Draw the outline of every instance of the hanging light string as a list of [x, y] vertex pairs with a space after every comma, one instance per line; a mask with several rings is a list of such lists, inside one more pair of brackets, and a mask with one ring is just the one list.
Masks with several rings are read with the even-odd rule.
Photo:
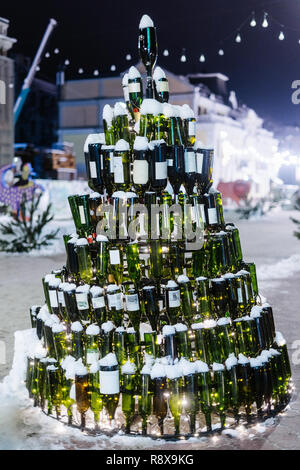
[[[238, 44], [243, 43], [244, 39], [241, 33], [244, 27], [247, 25], [251, 27], [251, 29], [261, 27], [267, 29], [270, 25], [272, 23], [279, 27], [278, 39], [282, 42], [285, 38], [285, 33], [288, 31], [300, 33], [300, 28], [293, 28], [282, 23], [275, 17], [265, 10], [263, 10], [258, 14], [263, 17], [259, 21], [257, 12], [253, 11], [233, 30], [227, 35], [223, 39], [219, 40], [219, 45], [216, 53], [220, 56], [225, 56], [224, 44], [234, 37], [234, 41]], [[58, 57], [62, 50], [57, 47], [52, 52], [48, 51], [43, 56], [49, 60], [53, 57]], [[179, 59], [182, 63], [186, 63], [188, 59], [185, 48], [182, 48]], [[198, 61], [205, 62], [208, 54], [204, 51], [200, 51], [198, 57]], [[109, 70], [106, 70], [105, 75], [109, 72], [115, 73], [119, 71], [117, 65], [113, 64], [109, 66]], [[88, 72], [88, 74], [98, 78], [101, 74], [98, 68], [94, 68], [92, 72]], [[81, 76], [87, 73], [86, 69], [81, 66], [77, 66], [77, 74]], [[127, 53], [124, 58], [127, 62], [131, 62], [134, 60], [131, 54]], [[165, 48], [162, 53], [162, 56], [169, 57], [170, 53], [169, 49]], [[66, 58], [63, 62], [65, 67], [68, 67], [72, 61]], [[41, 70], [40, 63], [37, 68], [37, 72]], [[300, 36], [297, 41], [300, 45]], [[278, 3], [277, 1], [272, 3]]]

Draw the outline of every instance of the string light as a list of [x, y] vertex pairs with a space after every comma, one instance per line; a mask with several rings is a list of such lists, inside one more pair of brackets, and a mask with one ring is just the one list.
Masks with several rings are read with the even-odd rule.
[[60, 52], [58, 48], [55, 48], [54, 50], [54, 54], [59, 54], [59, 52]]
[[281, 30], [280, 33], [278, 37], [279, 40], [284, 40], [285, 38], [284, 34]]
[[202, 53], [199, 59], [199, 61], [203, 63], [204, 61], [205, 63], [205, 57]]
[[219, 55], [222, 56], [224, 55], [224, 51], [221, 47], [218, 52]]
[[50, 53], [48, 52], [46, 52], [45, 56], [46, 58], [50, 58]]
[[185, 51], [184, 51], [181, 56], [180, 61], [182, 62], [186, 62], [187, 59], [186, 58]]
[[110, 70], [112, 71], [116, 71], [116, 66], [115, 65], [111, 65]]
[[263, 28], [267, 28], [268, 26], [267, 14], [265, 11], [264, 16], [264, 17], [262, 25]]
[[239, 43], [241, 42], [241, 37], [240, 33], [238, 33], [235, 39], [236, 42]]
[[129, 54], [126, 55], [126, 60], [129, 61], [132, 59], [131, 55]]
[[93, 75], [95, 76], [99, 76], [99, 70], [96, 69], [96, 71], [95, 69]]
[[78, 71], [79, 74], [83, 74], [84, 72], [85, 71], [81, 68], [79, 68]]
[[252, 18], [250, 24], [251, 27], [255, 27], [256, 25], [255, 14], [256, 13], [252, 12]]
[[40, 68], [39, 64], [36, 68], [37, 73], [39, 70], [40, 72]]
[[67, 58], [64, 63], [66, 66], [70, 65], [70, 62]]
[[164, 57], [165, 56], [169, 56], [169, 52], [166, 48], [163, 52]]

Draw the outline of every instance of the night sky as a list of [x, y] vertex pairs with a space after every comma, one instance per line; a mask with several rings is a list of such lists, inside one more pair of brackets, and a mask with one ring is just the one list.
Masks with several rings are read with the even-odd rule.
[[[92, 77], [94, 69], [99, 69], [101, 76], [111, 75], [110, 66], [114, 63], [117, 67], [115, 74], [119, 74], [138, 61], [137, 42], [139, 20], [145, 12], [152, 18], [157, 28], [159, 47], [158, 64], [175, 73], [182, 74], [200, 72], [221, 72], [229, 76], [228, 89], [235, 90], [239, 99], [257, 111], [262, 117], [286, 124], [300, 124], [300, 105], [293, 105], [291, 101], [291, 83], [300, 78], [300, 0], [185, 0], [155, 0], [146, 2], [133, 0], [86, 0], [78, 2], [62, 0], [20, 2], [16, 0], [2, 1], [0, 15], [11, 20], [9, 34], [19, 40], [13, 51], [33, 57], [36, 51], [50, 17], [54, 17], [59, 23], [48, 46], [52, 58], [41, 61], [39, 77], [54, 80], [55, 72], [59, 58], [52, 53], [56, 47], [60, 49], [60, 59], [70, 59], [71, 64], [67, 72], [67, 78], [80, 78], [77, 72], [79, 67], [84, 68], [84, 77]], [[255, 28], [249, 26], [250, 18], [240, 32], [242, 39], [240, 45], [235, 42], [236, 31], [253, 10], [258, 24]], [[264, 11], [268, 12], [269, 27], [263, 29], [261, 25]], [[180, 63], [182, 48], [186, 49], [187, 63]], [[285, 41], [277, 40], [281, 29], [285, 35]], [[206, 58], [205, 64], [198, 62], [202, 52]], [[222, 57], [217, 54], [221, 46], [226, 54]], [[163, 49], [169, 49], [169, 58], [162, 55]], [[125, 57], [130, 52], [133, 61], [127, 62]], [[277, 22], [287, 26], [282, 28]]]

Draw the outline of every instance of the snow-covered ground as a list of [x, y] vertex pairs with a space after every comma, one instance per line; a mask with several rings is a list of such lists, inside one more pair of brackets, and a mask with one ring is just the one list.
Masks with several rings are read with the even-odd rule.
[[299, 217], [297, 213], [279, 211], [263, 219], [244, 221], [236, 221], [239, 227], [245, 260], [256, 262], [260, 290], [274, 308], [276, 329], [281, 331], [287, 340], [293, 371], [293, 378], [296, 389], [293, 399], [288, 410], [274, 420], [248, 429], [225, 430], [222, 435], [209, 438], [194, 438], [184, 442], [170, 443], [120, 435], [110, 438], [105, 436], [91, 437], [75, 429], [69, 429], [62, 424], [42, 414], [38, 409], [33, 409], [22, 381], [22, 358], [27, 346], [33, 341], [30, 330], [24, 334], [17, 334], [16, 339], [17, 346], [14, 365], [11, 370], [13, 355], [14, 331], [29, 329], [29, 306], [40, 302], [42, 298], [41, 276], [52, 269], [61, 266], [65, 261], [64, 255], [50, 254], [40, 257], [29, 257], [25, 255], [0, 257], [0, 298], [6, 300], [0, 304], [0, 341], [6, 341], [7, 363], [0, 366], [0, 378], [8, 374], [0, 388], [0, 449], [112, 449], [204, 449], [300, 449], [300, 402], [297, 390], [300, 385], [300, 373], [295, 346], [300, 339], [299, 293], [300, 269], [300, 242], [292, 234], [294, 228], [289, 216]]

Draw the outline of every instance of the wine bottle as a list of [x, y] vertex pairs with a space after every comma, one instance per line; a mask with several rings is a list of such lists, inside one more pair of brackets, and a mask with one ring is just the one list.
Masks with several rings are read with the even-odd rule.
[[222, 203], [222, 198], [221, 193], [213, 188], [211, 188], [208, 193], [204, 194], [205, 212], [205, 217], [208, 229], [213, 231], [214, 230], [224, 230], [224, 219]]
[[73, 406], [76, 402], [75, 381], [75, 359], [71, 356], [67, 356], [61, 363], [62, 373], [61, 377], [62, 383], [62, 402], [65, 407], [67, 411], [68, 421], [68, 425], [72, 425], [73, 417]]
[[81, 359], [84, 355], [83, 327], [79, 321], [72, 323], [71, 327], [72, 337], [72, 353], [73, 357], [77, 360]]
[[238, 298], [237, 287], [236, 278], [234, 274], [232, 273], [227, 273], [222, 276], [226, 283], [227, 296], [230, 315], [230, 316], [233, 320], [237, 318], [238, 314]]
[[204, 327], [205, 326], [204, 322], [199, 322], [197, 323], [192, 324], [191, 328], [194, 335], [194, 342], [195, 340], [194, 346], [195, 354], [197, 359], [208, 364], [209, 358], [207, 350], [206, 339]]
[[59, 319], [55, 315], [51, 315], [45, 320], [44, 325], [44, 334], [46, 347], [48, 351], [48, 355], [55, 358], [56, 357], [56, 353], [55, 348], [53, 335], [52, 331], [52, 327], [55, 323], [59, 323]]
[[122, 391], [122, 410], [125, 417], [125, 433], [129, 434], [131, 425], [134, 417], [135, 411], [135, 404], [136, 382], [137, 377], [136, 374], [136, 365], [129, 360], [123, 365], [121, 369]]
[[215, 320], [205, 320], [204, 323], [204, 332], [203, 330], [204, 336], [206, 349], [207, 359], [208, 364], [212, 364], [215, 362], [222, 362], [222, 353], [218, 335], [217, 332], [217, 324]]
[[108, 314], [108, 318], [113, 321], [116, 326], [121, 326], [123, 318], [124, 313], [123, 308], [122, 294], [120, 286], [114, 285], [116, 284], [112, 284], [107, 287]]
[[93, 235], [95, 238], [96, 234], [95, 236], [97, 229], [97, 225], [103, 216], [99, 215], [103, 201], [104, 198], [98, 192], [94, 192], [90, 194], [89, 203], [91, 222], [93, 230]]
[[51, 401], [51, 405], [55, 408], [56, 414], [56, 416], [59, 420], [61, 413], [62, 396], [61, 387], [61, 383], [59, 371], [59, 368], [53, 365], [48, 365], [47, 368], [47, 373], [49, 384]]
[[143, 85], [141, 75], [139, 71], [135, 66], [131, 66], [128, 73], [128, 92], [129, 96], [130, 108], [132, 109], [135, 120], [138, 121], [139, 113], [143, 99]]
[[139, 342], [139, 336], [138, 331], [137, 331], [132, 327], [128, 328], [127, 327], [126, 336], [126, 346], [128, 354], [128, 357], [131, 362], [135, 364], [137, 369], [140, 370], [141, 360], [141, 352]]
[[180, 321], [182, 317], [181, 312], [180, 289], [177, 283], [173, 280], [169, 280], [166, 286], [165, 291], [165, 302], [167, 314], [170, 324], [174, 325]]
[[240, 353], [238, 357], [237, 374], [239, 391], [239, 402], [240, 406], [245, 406], [247, 421], [250, 422], [251, 418], [251, 408], [253, 401], [253, 395], [251, 386], [253, 382], [252, 375], [253, 372], [250, 365], [249, 359]]
[[255, 301], [259, 293], [258, 286], [256, 271], [256, 267], [254, 262], [243, 262], [241, 267], [250, 273], [251, 283], [251, 289], [253, 294], [253, 298]]
[[54, 323], [52, 326], [52, 332], [54, 344], [55, 352], [55, 356], [59, 362], [67, 355], [67, 347], [66, 330], [65, 326], [61, 323]]
[[35, 329], [36, 329], [37, 317], [38, 314], [41, 308], [41, 306], [39, 306], [35, 305], [35, 306], [30, 307], [30, 313], [31, 327]]
[[191, 283], [188, 277], [184, 275], [179, 275], [177, 281], [180, 287], [181, 297], [182, 311], [183, 317], [189, 327], [193, 322], [196, 315], [196, 306], [195, 302], [193, 298], [193, 291]]
[[126, 332], [125, 327], [121, 326], [117, 328], [116, 328], [113, 333], [113, 341], [114, 351], [116, 355], [118, 362], [119, 365], [123, 365], [127, 362], [128, 356], [127, 358], [126, 341]]
[[194, 362], [191, 362], [181, 358], [180, 363], [179, 363], [182, 369], [183, 377], [184, 399], [184, 409], [189, 418], [190, 432], [193, 436], [196, 431], [196, 416], [199, 410], [198, 400], [194, 398], [198, 396], [198, 378], [196, 374], [197, 366]]
[[218, 336], [221, 353], [221, 362], [225, 362], [229, 355], [235, 353], [235, 345], [233, 333], [231, 327], [231, 322], [230, 318], [222, 317], [217, 322], [216, 331]]
[[211, 148], [205, 146], [201, 141], [197, 141], [194, 145], [194, 149], [196, 152], [196, 181], [199, 193], [203, 195], [208, 192], [211, 187], [213, 183], [212, 176], [213, 172], [214, 150]]
[[74, 322], [79, 320], [79, 314], [77, 306], [76, 297], [76, 285], [72, 283], [65, 283], [65, 285], [63, 289], [66, 308], [66, 314], [69, 322]]
[[196, 316], [197, 321], [202, 321], [206, 319], [211, 319], [212, 315], [210, 307], [210, 301], [209, 282], [208, 278], [199, 276], [201, 277], [196, 277], [197, 295], [197, 314], [198, 312], [197, 318]]
[[225, 367], [226, 365], [225, 374], [225, 389], [227, 392], [228, 402], [228, 406], [232, 409], [235, 419], [238, 424], [239, 420], [239, 400], [238, 389], [237, 368], [238, 360], [232, 352], [225, 361]]
[[82, 431], [85, 429], [86, 423], [86, 413], [90, 407], [90, 399], [88, 391], [88, 370], [83, 364], [81, 359], [79, 359], [76, 364], [75, 375], [75, 392], [77, 409], [81, 416], [81, 423], [80, 427]]
[[79, 275], [82, 281], [89, 283], [93, 277], [93, 272], [91, 256], [89, 246], [88, 240], [85, 238], [79, 238], [76, 242], [76, 249], [78, 261], [78, 268]]
[[100, 344], [100, 357], [102, 358], [106, 356], [113, 351], [113, 342], [115, 326], [111, 321], [107, 321], [101, 325]]
[[229, 313], [228, 303], [227, 290], [226, 280], [223, 278], [216, 278], [211, 280], [211, 302], [212, 312], [215, 319], [217, 319], [230, 316]]
[[140, 110], [140, 114], [139, 135], [147, 138], [148, 141], [155, 140], [159, 140], [165, 138], [165, 125], [162, 104], [154, 99], [144, 99], [141, 106]]
[[153, 68], [156, 63], [158, 53], [157, 51], [158, 47], [157, 43], [156, 32], [153, 22], [148, 15], [143, 15], [139, 25], [139, 37], [138, 46], [140, 57], [146, 69], [147, 75], [147, 79], [146, 98], [153, 98], [154, 94], [153, 86], [152, 73]]
[[59, 318], [60, 314], [59, 306], [58, 304], [57, 289], [61, 282], [59, 278], [53, 278], [49, 281], [48, 286], [48, 292], [50, 303], [51, 310], [52, 314], [57, 315]]
[[122, 79], [122, 84], [124, 100], [128, 111], [133, 119], [134, 119], [134, 115], [133, 111], [129, 97], [128, 77], [128, 73], [125, 73]]
[[189, 148], [190, 147], [194, 146], [195, 142], [196, 130], [196, 121], [194, 112], [190, 107], [189, 105], [185, 104], [181, 107], [181, 119], [182, 119], [185, 138], [186, 144]]
[[129, 143], [123, 139], [117, 140], [114, 150], [114, 158], [113, 156], [114, 168], [113, 170], [114, 174], [114, 191], [127, 191], [131, 188], [130, 166]]
[[228, 407], [227, 403], [227, 399], [225, 387], [225, 369], [223, 364], [217, 363], [213, 363], [214, 391], [214, 400], [216, 404], [216, 409], [220, 417], [221, 429], [224, 429], [225, 425], [226, 415], [225, 413]]
[[165, 356], [170, 364], [173, 364], [178, 355], [177, 349], [176, 332], [175, 327], [171, 325], [165, 325], [162, 330], [164, 349]]
[[206, 424], [207, 432], [210, 432], [212, 429], [211, 417], [212, 409], [212, 395], [211, 391], [212, 387], [211, 378], [211, 374], [207, 364], [200, 360], [195, 361], [196, 373], [198, 380], [198, 393], [200, 404], [201, 410], [204, 415]]
[[184, 264], [184, 247], [182, 242], [178, 241], [173, 241], [171, 240], [169, 244], [169, 254], [167, 258], [167, 261], [170, 266], [172, 275], [172, 277], [176, 277], [183, 274]]
[[126, 255], [127, 263], [128, 275], [130, 279], [134, 282], [135, 286], [138, 286], [141, 278], [141, 269], [139, 255], [139, 247], [137, 242], [132, 242], [127, 244], [126, 249]]
[[98, 361], [99, 357], [100, 330], [99, 326], [95, 324], [91, 324], [86, 328], [85, 333], [85, 362], [87, 365], [92, 364], [97, 361]]
[[109, 269], [108, 273], [112, 275], [115, 282], [119, 285], [123, 282], [124, 269], [123, 248], [122, 244], [110, 242], [108, 250], [109, 256]]
[[88, 146], [89, 152], [89, 163], [87, 168], [88, 184], [93, 191], [103, 193], [104, 189], [104, 182], [103, 177], [104, 165], [102, 147], [105, 143], [104, 135], [100, 134], [96, 134], [92, 142], [90, 142]]
[[178, 323], [173, 327], [175, 327], [176, 333], [176, 340], [178, 355], [181, 359], [182, 358], [189, 360], [191, 357], [191, 346], [190, 341], [188, 337], [188, 329], [186, 325], [182, 323]]
[[108, 104], [104, 106], [103, 111], [102, 118], [103, 116], [103, 124], [105, 137], [105, 141], [106, 145], [111, 146], [115, 145], [116, 141], [115, 136], [114, 115], [114, 111]]
[[231, 223], [227, 223], [226, 226], [226, 231], [230, 231], [232, 233], [235, 256], [235, 258], [238, 268], [243, 259], [241, 244], [240, 240], [239, 231], [237, 227], [233, 224]]
[[96, 251], [97, 249], [96, 258], [96, 277], [99, 283], [103, 286], [106, 280], [107, 276], [108, 269], [109, 263], [109, 252], [108, 248], [109, 246], [109, 242], [107, 237], [103, 235], [97, 235], [96, 240]]
[[141, 383], [139, 389], [140, 389], [140, 393], [138, 397], [138, 412], [142, 419], [142, 435], [147, 435], [147, 425], [148, 419], [151, 414], [152, 408], [153, 394], [151, 390], [151, 376], [150, 378], [151, 370], [151, 366], [147, 362], [142, 369], [140, 373], [140, 379]]
[[75, 296], [76, 296], [77, 309], [79, 314], [80, 319], [83, 323], [87, 323], [90, 318], [90, 314], [89, 295], [89, 290], [90, 286], [88, 284], [84, 284], [77, 287]]
[[67, 245], [67, 262], [69, 271], [69, 275], [75, 280], [77, 278], [79, 270], [78, 259], [76, 248], [76, 244], [78, 239], [79, 238], [73, 237], [68, 240]]
[[169, 405], [174, 421], [175, 435], [179, 436], [180, 432], [180, 419], [182, 414], [183, 404], [182, 406], [183, 398], [183, 386], [182, 373], [181, 369], [178, 364], [166, 366], [167, 383], [167, 387], [170, 395], [169, 398]]
[[129, 317], [130, 322], [135, 331], [139, 331], [139, 329], [141, 318], [140, 303], [138, 290], [134, 288], [130, 288], [126, 291], [125, 295], [126, 305], [126, 310]]
[[263, 365], [260, 357], [259, 356], [255, 358], [250, 358], [250, 364], [252, 371], [251, 375], [252, 379], [252, 383], [251, 385], [253, 392], [253, 396], [256, 406], [256, 410], [258, 417], [262, 418], [263, 414], [264, 394], [264, 374]]
[[167, 414], [167, 401], [166, 397], [167, 385], [165, 367], [161, 364], [157, 362], [153, 365], [151, 372], [151, 376], [153, 393], [153, 412], [156, 417], [157, 418], [161, 436], [165, 435], [164, 434], [164, 420]]
[[167, 151], [167, 165], [168, 163], [167, 171], [168, 177], [171, 184], [173, 188], [174, 194], [178, 194], [181, 186], [183, 184], [185, 175], [185, 166], [184, 151], [184, 147], [180, 145], [170, 145], [168, 142]]
[[133, 149], [133, 172], [132, 176], [133, 184], [135, 190], [141, 197], [149, 188], [149, 167], [148, 144], [148, 138], [144, 137], [137, 136], [135, 139]]
[[159, 310], [157, 300], [157, 294], [156, 287], [153, 285], [148, 285], [150, 286], [146, 286], [142, 289], [143, 295], [143, 299], [145, 311], [147, 317], [150, 323], [151, 327], [153, 331], [157, 331], [158, 329]]
[[124, 140], [129, 143], [131, 139], [129, 129], [129, 121], [126, 106], [125, 108], [124, 103], [120, 102], [117, 102], [114, 106], [114, 122], [115, 138], [117, 143], [120, 140]]
[[112, 145], [103, 145], [102, 148], [103, 157], [104, 165], [104, 175], [103, 179], [106, 192], [109, 197], [112, 195], [114, 188], [114, 148], [116, 148]]
[[118, 405], [120, 392], [119, 375], [119, 368], [116, 356], [112, 353], [109, 353], [98, 362], [100, 367], [99, 372], [100, 388], [100, 392], [102, 399], [104, 407], [108, 415], [110, 421], [114, 420], [116, 410]]
[[103, 408], [103, 401], [100, 392], [99, 369], [99, 365], [97, 361], [91, 364], [89, 369], [88, 382], [88, 386], [90, 401], [90, 407], [92, 411], [94, 416], [95, 430], [99, 430], [100, 414]]
[[98, 286], [93, 286], [90, 288], [90, 292], [92, 307], [92, 321], [97, 323], [99, 326], [106, 321], [107, 314], [106, 309], [104, 293], [104, 289]]
[[155, 87], [155, 96], [156, 100], [161, 102], [162, 103], [168, 102], [169, 98], [169, 83], [165, 73], [159, 66], [157, 66], [154, 71], [153, 76]]

